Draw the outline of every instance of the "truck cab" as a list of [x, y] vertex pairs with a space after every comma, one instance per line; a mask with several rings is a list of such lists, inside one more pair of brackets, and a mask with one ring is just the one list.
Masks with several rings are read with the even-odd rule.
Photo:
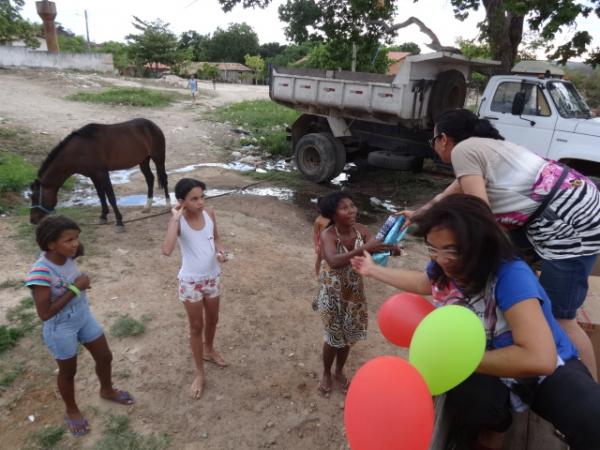
[[478, 111], [480, 117], [490, 120], [506, 139], [521, 145], [545, 158], [563, 162], [588, 175], [600, 175], [600, 118], [592, 118], [591, 111], [572, 83], [566, 80], [546, 76], [542, 78], [523, 75], [499, 75], [491, 77], [482, 96]]

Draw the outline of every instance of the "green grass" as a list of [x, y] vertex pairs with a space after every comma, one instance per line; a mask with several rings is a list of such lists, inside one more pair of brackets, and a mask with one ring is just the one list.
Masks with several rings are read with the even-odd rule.
[[129, 425], [129, 418], [126, 416], [114, 416], [110, 415], [104, 433], [91, 449], [96, 450], [113, 450], [117, 449], [136, 450], [161, 450], [169, 448], [171, 439], [167, 434], [154, 435], [143, 435], [130, 430]]
[[17, 155], [8, 153], [0, 154], [0, 193], [11, 192], [19, 192], [29, 186], [36, 176], [36, 168], [21, 157]]
[[99, 92], [79, 92], [66, 98], [70, 100], [97, 103], [102, 103], [114, 105], [122, 105], [142, 107], [160, 107], [167, 106], [178, 97], [174, 94], [161, 91], [141, 88], [121, 88], [115, 87]]
[[286, 138], [285, 128], [293, 123], [300, 114], [296, 111], [277, 104], [268, 100], [253, 100], [228, 105], [218, 108], [211, 113], [216, 121], [229, 122], [252, 133], [256, 139], [241, 138], [241, 145], [252, 144], [259, 146], [261, 150], [275, 155], [290, 156], [293, 152], [291, 144]]
[[57, 444], [59, 443], [66, 432], [66, 428], [62, 426], [58, 426], [47, 426], [43, 428], [37, 430], [31, 435], [30, 440], [33, 441], [34, 448], [37, 448], [46, 450], [57, 448]]
[[12, 368], [5, 371], [0, 371], [0, 388], [6, 388], [10, 386], [19, 375], [22, 371], [22, 367], [15, 367], [17, 368]]
[[19, 288], [23, 286], [23, 281], [19, 279], [8, 279], [1, 282], [0, 283], [0, 289], [15, 289]]
[[39, 324], [36, 313], [33, 308], [33, 299], [28, 297], [21, 300], [17, 306], [12, 308], [7, 311], [6, 317], [9, 323], [8, 325], [0, 325], [0, 354], [15, 346], [18, 341]]
[[110, 329], [111, 335], [120, 338], [140, 335], [145, 331], [145, 327], [143, 323], [135, 319], [128, 315], [121, 315], [113, 324]]

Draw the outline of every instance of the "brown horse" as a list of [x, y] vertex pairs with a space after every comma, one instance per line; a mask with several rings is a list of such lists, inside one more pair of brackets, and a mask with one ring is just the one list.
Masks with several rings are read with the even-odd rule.
[[38, 171], [38, 176], [31, 186], [31, 203], [30, 222], [36, 224], [47, 214], [52, 213], [57, 202], [57, 192], [67, 178], [74, 174], [79, 174], [89, 177], [92, 181], [100, 199], [102, 210], [99, 222], [106, 223], [108, 211], [107, 198], [114, 212], [117, 227], [123, 228], [122, 216], [117, 207], [116, 200], [108, 171], [127, 169], [139, 164], [148, 186], [147, 202], [143, 212], [149, 212], [152, 203], [154, 176], [150, 168], [150, 159], [155, 163], [159, 187], [164, 188], [167, 205], [170, 208], [170, 202], [165, 164], [165, 136], [157, 125], [149, 120], [140, 118], [121, 123], [105, 125], [101, 124], [89, 124], [71, 133], [50, 152]]

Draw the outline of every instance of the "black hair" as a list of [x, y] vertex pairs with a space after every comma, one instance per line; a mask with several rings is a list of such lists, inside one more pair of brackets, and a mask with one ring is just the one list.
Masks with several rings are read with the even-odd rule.
[[336, 191], [321, 197], [318, 200], [317, 206], [321, 215], [331, 221], [331, 223], [334, 223], [334, 219], [338, 204], [344, 199], [347, 198], [353, 200], [352, 196], [349, 192], [343, 191]]
[[206, 191], [206, 184], [199, 180], [191, 178], [182, 178], [176, 183], [175, 188], [175, 198], [181, 200], [185, 200], [186, 196], [192, 189], [196, 187], [200, 187], [204, 191]]
[[456, 144], [470, 137], [476, 137], [489, 138], [499, 140], [504, 140], [504, 137], [500, 135], [499, 131], [493, 126], [489, 120], [485, 119], [480, 119], [477, 115], [470, 111], [465, 109], [455, 109], [444, 112], [435, 119], [435, 128], [438, 135], [443, 133], [453, 139]]
[[[65, 216], [59, 215], [50, 215], [43, 218], [37, 226], [36, 229], [36, 240], [41, 250], [45, 251], [49, 251], [48, 244], [57, 241], [64, 231], [71, 230], [81, 231], [80, 227], [71, 219]], [[76, 256], [83, 254], [83, 248], [81, 244]]]
[[[431, 231], [436, 228], [445, 228], [454, 234], [459, 257], [456, 270], [460, 274], [460, 278], [456, 280], [467, 295], [474, 295], [482, 292], [490, 279], [495, 276], [502, 262], [516, 258], [516, 253], [509, 237], [497, 223], [488, 205], [479, 197], [463, 194], [455, 194], [445, 197], [414, 219], [419, 228], [418, 234], [426, 238]], [[438, 264], [433, 264], [432, 281], [442, 287], [446, 287], [450, 281]]]

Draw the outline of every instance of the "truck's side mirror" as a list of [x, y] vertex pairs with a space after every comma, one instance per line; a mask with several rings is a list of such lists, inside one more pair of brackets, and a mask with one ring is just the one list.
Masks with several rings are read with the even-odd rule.
[[513, 100], [511, 112], [513, 115], [517, 115], [520, 116], [523, 112], [525, 104], [525, 92], [521, 91], [516, 93]]

